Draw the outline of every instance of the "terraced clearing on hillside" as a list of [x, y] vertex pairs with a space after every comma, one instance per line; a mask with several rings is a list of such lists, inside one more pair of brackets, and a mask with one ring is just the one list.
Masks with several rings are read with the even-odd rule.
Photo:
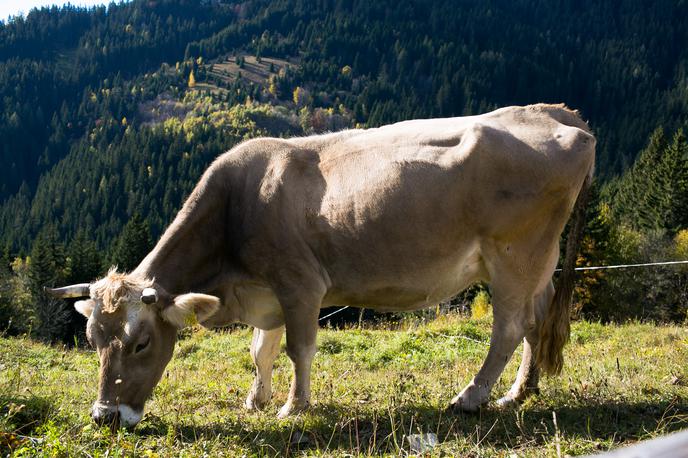
[[[234, 56], [225, 57], [209, 62], [211, 68], [208, 72], [210, 76], [227, 83], [232, 81], [240, 75], [242, 79], [264, 87], [268, 87], [268, 81], [271, 75], [278, 75], [280, 71], [289, 67], [294, 68], [298, 67], [299, 63], [295, 58], [288, 60], [272, 57], [257, 58], [256, 56], [245, 54], [238, 54]], [[237, 62], [237, 58], [242, 58], [244, 62], [241, 67]], [[199, 83], [198, 88], [204, 88]]]
[[[16, 456], [169, 456], [398, 455], [408, 452], [407, 435], [432, 432], [441, 440], [430, 455], [495, 456], [556, 456], [558, 444], [564, 456], [598, 452], [688, 427], [688, 327], [632, 323], [623, 325], [575, 322], [562, 376], [541, 381], [541, 393], [516, 410], [500, 410], [490, 405], [476, 415], [450, 414], [444, 410], [449, 401], [476, 372], [487, 352], [491, 318], [474, 321], [457, 315], [448, 315], [426, 324], [407, 322], [401, 325], [345, 330], [323, 329], [319, 335], [319, 352], [313, 364], [313, 409], [293, 419], [276, 420], [276, 410], [286, 398], [292, 367], [283, 352], [276, 363], [273, 401], [264, 412], [247, 412], [242, 406], [254, 373], [248, 350], [252, 331], [244, 327], [218, 332], [203, 330], [183, 333], [174, 358], [148, 406], [145, 418], [134, 431], [111, 432], [93, 425], [87, 413], [96, 395], [98, 363], [94, 351], [53, 348], [21, 338], [0, 338], [0, 454], [6, 455], [10, 441]], [[517, 353], [493, 392], [493, 400], [507, 390], [515, 375], [519, 358]]]

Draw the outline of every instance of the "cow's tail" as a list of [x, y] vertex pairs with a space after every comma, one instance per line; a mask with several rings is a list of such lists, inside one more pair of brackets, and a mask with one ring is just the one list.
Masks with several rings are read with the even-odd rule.
[[577, 197], [574, 207], [567, 239], [565, 255], [560, 278], [556, 285], [556, 291], [546, 315], [539, 328], [539, 341], [536, 351], [536, 361], [539, 368], [550, 374], [555, 375], [560, 373], [563, 367], [563, 349], [570, 337], [570, 306], [574, 288], [575, 266], [578, 246], [582, 237], [585, 221], [586, 206], [592, 179], [592, 170], [586, 177]]

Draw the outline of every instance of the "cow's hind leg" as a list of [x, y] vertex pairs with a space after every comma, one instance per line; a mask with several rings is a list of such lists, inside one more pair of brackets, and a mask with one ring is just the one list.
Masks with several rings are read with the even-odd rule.
[[254, 329], [250, 352], [252, 358], [256, 368], [256, 376], [245, 403], [246, 408], [250, 410], [259, 409], [263, 408], [270, 400], [272, 395], [271, 382], [274, 362], [279, 353], [281, 339], [284, 332], [284, 326], [278, 328], [273, 330], [261, 330], [255, 327]]
[[456, 409], [470, 412], [475, 411], [483, 404], [489, 400], [491, 390], [521, 340], [525, 335], [528, 319], [533, 314], [533, 304], [532, 295], [524, 293], [518, 286], [493, 285], [493, 313], [494, 317], [489, 352], [479, 372], [473, 379], [451, 402], [451, 406]]
[[534, 300], [535, 312], [535, 326], [529, 326], [526, 331], [526, 335], [523, 342], [523, 354], [522, 359], [515, 382], [505, 396], [501, 398], [497, 401], [497, 405], [501, 407], [509, 407], [517, 405], [529, 396], [538, 392], [539, 372], [535, 359], [534, 352], [537, 347], [539, 339], [539, 327], [551, 302], [554, 295], [554, 288], [552, 282], [550, 281], [544, 291], [537, 295]]

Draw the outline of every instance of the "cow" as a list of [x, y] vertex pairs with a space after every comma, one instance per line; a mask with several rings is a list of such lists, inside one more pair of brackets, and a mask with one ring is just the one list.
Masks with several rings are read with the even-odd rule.
[[[84, 297], [74, 307], [88, 319], [86, 332], [100, 359], [98, 394], [90, 415], [97, 422], [131, 427], [141, 421], [145, 403], [171, 360], [178, 330], [193, 323], [216, 328], [238, 322], [254, 327], [250, 352], [257, 371], [244, 406], [260, 410], [272, 399], [271, 375], [286, 330], [286, 352], [294, 367], [289, 396], [277, 415], [282, 418], [301, 412], [310, 404], [310, 374], [321, 307], [346, 304], [381, 311], [412, 311], [439, 303], [481, 280], [490, 284], [493, 301], [493, 322], [489, 350], [483, 365], [466, 387], [451, 400], [450, 408], [473, 412], [489, 401], [492, 388], [521, 340], [525, 348], [514, 386], [496, 403], [502, 406], [515, 404], [537, 390], [539, 372], [560, 373], [563, 364], [562, 350], [568, 338], [574, 264], [585, 199], [594, 169], [595, 138], [578, 113], [562, 105], [537, 104], [523, 107], [513, 106], [474, 116], [406, 121], [377, 128], [358, 129], [290, 139], [262, 138], [245, 141], [217, 158], [208, 168], [154, 248], [130, 274], [113, 270], [98, 281], [49, 290], [57, 297]], [[552, 280], [558, 261], [560, 236], [573, 212], [563, 270], [555, 291]]]

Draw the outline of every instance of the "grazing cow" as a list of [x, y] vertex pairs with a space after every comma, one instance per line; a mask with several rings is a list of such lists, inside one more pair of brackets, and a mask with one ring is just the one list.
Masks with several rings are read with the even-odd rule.
[[[381, 311], [408, 311], [430, 306], [455, 295], [476, 281], [490, 282], [493, 298], [494, 321], [488, 355], [474, 379], [450, 402], [453, 407], [472, 412], [489, 400], [490, 392], [521, 339], [525, 339], [523, 357], [515, 384], [498, 404], [516, 403], [537, 388], [538, 369], [556, 373], [561, 371], [563, 347], [568, 337], [573, 264], [584, 198], [593, 171], [595, 139], [577, 113], [561, 105], [511, 106], [478, 116], [408, 121], [373, 129], [347, 131], [294, 139], [261, 138], [244, 142], [221, 156], [209, 167], [160, 241], [131, 274], [113, 272], [92, 284], [81, 284], [51, 290], [60, 297], [88, 297], [74, 305], [88, 319], [87, 336], [100, 358], [99, 390], [91, 415], [97, 421], [132, 426], [141, 420], [144, 404], [172, 356], [177, 330], [193, 322], [212, 327], [241, 322], [255, 327], [251, 351], [257, 374], [245, 403], [248, 409], [262, 408], [271, 398], [271, 375], [282, 334], [286, 328], [286, 349], [295, 371], [287, 401], [278, 413], [281, 418], [298, 412], [310, 405], [310, 366], [315, 353], [319, 308], [336, 304], [359, 306]], [[564, 269], [556, 294], [551, 280], [559, 257], [559, 238], [575, 205], [577, 216], [568, 243]]]

